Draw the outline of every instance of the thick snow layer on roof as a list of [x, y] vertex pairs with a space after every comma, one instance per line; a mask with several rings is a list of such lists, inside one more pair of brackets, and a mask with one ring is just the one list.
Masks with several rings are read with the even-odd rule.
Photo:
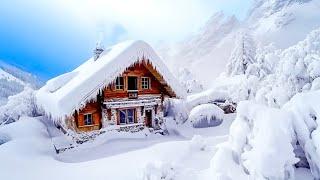
[[52, 79], [47, 82], [46, 85], [39, 90], [36, 95], [37, 99], [37, 104], [53, 117], [61, 117], [72, 114], [74, 110], [79, 109], [84, 106], [86, 102], [96, 98], [97, 92], [116, 79], [115, 78], [126, 70], [126, 68], [143, 58], [148, 59], [153, 66], [163, 77], [166, 82], [172, 89], [178, 97], [182, 98], [186, 95], [184, 91], [157, 54], [155, 52], [148, 44], [142, 41], [125, 41], [127, 42], [120, 43], [104, 51], [96, 61], [92, 58], [87, 61], [71, 72], [62, 75]]

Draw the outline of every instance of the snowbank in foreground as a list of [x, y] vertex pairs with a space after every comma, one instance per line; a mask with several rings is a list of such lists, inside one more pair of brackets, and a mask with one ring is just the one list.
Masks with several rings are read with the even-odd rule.
[[[319, 103], [320, 91], [302, 93], [297, 95], [280, 109], [272, 108], [249, 101], [244, 101], [239, 103], [237, 116], [230, 128], [229, 141], [221, 146], [212, 161], [211, 169], [213, 173], [226, 178], [235, 179], [235, 173], [231, 171], [238, 171], [244, 179], [249, 176], [255, 179], [294, 179], [294, 165], [306, 164], [310, 167], [312, 175], [317, 179], [320, 178], [320, 133], [319, 122], [320, 107]], [[229, 166], [234, 168], [219, 168], [220, 166], [224, 167]]]
[[[6, 142], [0, 146], [0, 159], [3, 164], [1, 172], [2, 177], [8, 177], [7, 179], [10, 179], [10, 177], [14, 177], [17, 175], [11, 174], [12, 175], [7, 174], [12, 169], [20, 170], [18, 164], [25, 166], [32, 166], [32, 164], [25, 163], [25, 159], [34, 159], [39, 158], [39, 154], [53, 155], [54, 149], [50, 141], [48, 141], [48, 135], [47, 130], [45, 125], [38, 120], [34, 118], [26, 117], [21, 117], [19, 121], [0, 127], [0, 138], [4, 137], [4, 136], [8, 138]], [[29, 179], [26, 176], [25, 179]]]
[[243, 176], [249, 173], [252, 178], [257, 179], [271, 178], [274, 179], [290, 179], [294, 177], [293, 166], [297, 161], [291, 143], [294, 133], [290, 119], [290, 115], [277, 109], [272, 109], [265, 106], [259, 105], [249, 102], [241, 102], [238, 107], [238, 112], [236, 120], [232, 124], [230, 128], [230, 132], [228, 144], [219, 149], [212, 163], [213, 169], [216, 173], [233, 179], [231, 169], [221, 169], [215, 167], [219, 166], [228, 166], [224, 163], [230, 163], [237, 167], [243, 171]]
[[[0, 175], [0, 179], [25, 180], [37, 180], [44, 179], [48, 180], [67, 179], [72, 179], [85, 180], [89, 179], [102, 180], [110, 179], [125, 180], [141, 180], [149, 176], [149, 180], [159, 180], [162, 176], [169, 180], [171, 176], [176, 180], [204, 180], [198, 177], [200, 171], [209, 168], [210, 160], [215, 151], [214, 147], [217, 143], [225, 140], [229, 125], [225, 126], [219, 126], [213, 129], [198, 129], [197, 134], [206, 134], [202, 136], [195, 136], [185, 137], [173, 134], [169, 136], [157, 136], [141, 138], [119, 139], [113, 139], [101, 144], [97, 143], [81, 148], [74, 148], [60, 154], [56, 154], [51, 139], [54, 132], [50, 132], [50, 127], [43, 124], [39, 119], [22, 117], [19, 121], [0, 127], [0, 137], [6, 137], [5, 143], [0, 145], [0, 158], [1, 164]], [[217, 135], [221, 135], [224, 137], [216, 138]]]
[[293, 126], [295, 130], [297, 137], [297, 141], [299, 142], [299, 146], [301, 147], [305, 154], [306, 159], [309, 164], [311, 171], [314, 177], [318, 179], [320, 178], [320, 118], [320, 103], [319, 105], [320, 90], [312, 92], [298, 94], [291, 99], [288, 103], [284, 105], [283, 109], [290, 111], [293, 115]]

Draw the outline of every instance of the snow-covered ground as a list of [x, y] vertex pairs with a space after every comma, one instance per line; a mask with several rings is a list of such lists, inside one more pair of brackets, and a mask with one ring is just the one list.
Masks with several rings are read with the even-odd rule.
[[[45, 179], [93, 179], [97, 180], [114, 179], [124, 180], [159, 179], [162, 177], [167, 180], [174, 176], [174, 179], [192, 180], [199, 179], [203, 180], [210, 179], [210, 162], [216, 151], [216, 145], [220, 143], [224, 142], [228, 139], [229, 127], [235, 116], [232, 114], [226, 116], [223, 123], [217, 127], [195, 129], [188, 123], [177, 125], [168, 119], [169, 136], [153, 135], [144, 137], [127, 139], [127, 138], [108, 141], [97, 145], [93, 142], [89, 142], [67, 151], [57, 155], [52, 144], [52, 139], [60, 134], [47, 123], [43, 123], [43, 118], [33, 118], [25, 117], [20, 119], [20, 121], [9, 124], [0, 128], [0, 138], [3, 143], [0, 147], [0, 158], [1, 164], [0, 175], [0, 179], [22, 179], [26, 180]], [[297, 177], [305, 179], [309, 173], [307, 170], [298, 170]]]
[[[227, 17], [221, 13], [215, 14], [199, 34], [171, 48], [166, 48], [160, 52], [169, 67], [176, 73], [180, 82], [190, 95], [184, 100], [172, 100], [166, 107], [168, 113], [176, 118], [178, 124], [171, 118], [166, 118], [169, 135], [164, 136], [143, 131], [136, 133], [121, 133], [107, 132], [90, 141], [57, 155], [53, 145], [57, 147], [68, 147], [75, 145], [53, 126], [52, 122], [41, 117], [33, 118], [20, 116], [37, 116], [34, 104], [33, 90], [24, 85], [36, 83], [33, 77], [9, 66], [0, 65], [0, 104], [7, 104], [0, 107], [0, 122], [14, 123], [0, 126], [0, 179], [28, 180], [47, 179], [102, 179], [165, 180], [259, 179], [294, 179], [309, 180], [320, 177], [320, 137], [319, 119], [320, 109], [318, 97], [320, 96], [320, 57], [319, 0], [276, 0], [270, 1], [256, 0], [245, 22], [240, 22], [234, 17]], [[192, 123], [210, 117], [221, 117], [211, 103], [224, 100], [231, 105], [238, 104], [237, 114], [222, 115], [223, 123], [215, 127], [205, 128], [192, 128]], [[62, 85], [76, 74], [70, 73], [46, 84], [47, 90], [54, 92]], [[297, 162], [311, 167], [294, 169]], [[70, 103], [70, 96], [65, 95], [65, 101]], [[231, 61], [230, 65], [225, 73], [225, 65]], [[87, 61], [81, 70], [93, 61]], [[241, 35], [241, 31], [248, 32], [247, 36]], [[122, 58], [126, 64], [130, 62], [127, 58]], [[43, 102], [48, 103], [48, 99], [44, 95]], [[103, 74], [110, 71], [100, 70]], [[88, 77], [84, 70], [83, 76]], [[120, 70], [125, 67], [117, 66]], [[233, 41], [238, 38], [239, 42]]]
[[[56, 155], [51, 138], [59, 135], [52, 127], [39, 118], [22, 118], [17, 122], [4, 126], [0, 128], [0, 137], [5, 143], [0, 146], [0, 159], [2, 166], [0, 172], [0, 179], [84, 179], [141, 179], [150, 172], [154, 175], [166, 171], [160, 166], [165, 163], [165, 167], [173, 166], [175, 176], [179, 177], [186, 176], [190, 179], [195, 179], [199, 172], [210, 167], [210, 160], [215, 152], [215, 145], [226, 140], [228, 132], [228, 128], [233, 119], [233, 115], [229, 115], [220, 126], [212, 128], [193, 129], [187, 124], [181, 125], [177, 125], [168, 119], [169, 136], [154, 135], [127, 139], [127, 138], [108, 141], [97, 145], [95, 142], [86, 143], [78, 147]], [[202, 135], [191, 140], [194, 134]], [[186, 171], [190, 173], [181, 173]]]

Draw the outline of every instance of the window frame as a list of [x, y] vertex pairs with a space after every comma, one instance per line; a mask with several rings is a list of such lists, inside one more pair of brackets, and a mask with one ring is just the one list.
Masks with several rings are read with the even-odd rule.
[[[122, 76], [118, 76], [116, 79], [115, 86], [115, 90], [124, 90], [124, 86], [125, 82], [124, 81], [124, 77]], [[122, 84], [120, 83], [122, 82]], [[121, 80], [122, 78], [122, 81]]]
[[[135, 118], [135, 109], [126, 109], [127, 115], [127, 124], [134, 124]], [[129, 110], [132, 111], [131, 117], [130, 115], [129, 117], [129, 111]], [[130, 123], [129, 118], [130, 117], [132, 119], [132, 120]]]
[[141, 88], [145, 90], [151, 89], [151, 78], [149, 77], [141, 77]]
[[[83, 114], [84, 120], [83, 119], [84, 123], [84, 126], [90, 126], [94, 125], [93, 118], [93, 114], [91, 113], [85, 113], [87, 114]], [[90, 125], [88, 122], [88, 118], [85, 117], [91, 117], [90, 121], [91, 121]]]
[[[125, 109], [121, 109], [117, 110], [119, 111], [119, 116], [118, 114], [119, 120], [119, 125], [125, 125], [134, 124], [135, 122], [136, 113], [135, 115], [136, 109], [134, 108], [129, 108]], [[124, 120], [126, 121], [122, 122], [121, 121], [121, 113], [125, 112], [123, 113], [125, 113]], [[132, 112], [132, 114], [133, 115], [129, 116], [129, 110], [133, 111]], [[129, 118], [130, 117], [131, 117], [132, 121], [130, 123]]]
[[[119, 124], [121, 125], [128, 124], [126, 123], [127, 121], [127, 114], [126, 109], [119, 109]], [[124, 122], [121, 122], [121, 113], [123, 113], [124, 111]]]

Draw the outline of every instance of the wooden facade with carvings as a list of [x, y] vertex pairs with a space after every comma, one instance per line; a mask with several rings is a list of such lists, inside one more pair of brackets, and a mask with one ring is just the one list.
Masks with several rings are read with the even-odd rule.
[[106, 86], [102, 92], [101, 91], [95, 100], [86, 104], [85, 107], [75, 112], [73, 116], [74, 121], [73, 126], [77, 132], [96, 130], [110, 126], [117, 127], [144, 126], [155, 129], [160, 129], [163, 122], [163, 102], [166, 97], [176, 97], [176, 95], [170, 87], [164, 80], [161, 74], [150, 64], [148, 60], [144, 60], [130, 66], [111, 83]]

